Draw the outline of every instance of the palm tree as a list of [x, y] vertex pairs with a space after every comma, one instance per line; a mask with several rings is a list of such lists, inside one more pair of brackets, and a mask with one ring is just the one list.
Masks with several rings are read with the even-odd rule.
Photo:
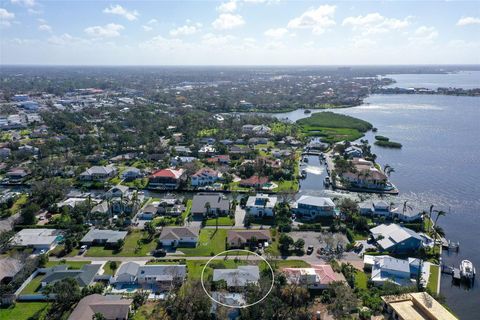
[[432, 226], [432, 216], [434, 205], [432, 205], [434, 204], [430, 205], [428, 217], [429, 218], [428, 225], [428, 231], [430, 231]]
[[436, 240], [437, 242], [437, 237], [441, 238], [446, 236], [445, 235], [444, 229], [437, 225], [435, 225], [433, 226], [434, 236], [434, 247], [435, 249]]
[[385, 164], [384, 168], [383, 172], [384, 171], [388, 178], [389, 176], [390, 178], [391, 173], [396, 171], [395, 170], [392, 166], [388, 165], [390, 164]]
[[435, 227], [437, 224], [437, 222], [440, 216], [445, 216], [447, 213], [445, 211], [441, 210], [437, 211], [435, 211], [437, 214], [434, 224]]
[[406, 211], [409, 210], [413, 210], [412, 206], [408, 205], [408, 200], [406, 200], [405, 202], [404, 200], [402, 211], [403, 215], [405, 216]]

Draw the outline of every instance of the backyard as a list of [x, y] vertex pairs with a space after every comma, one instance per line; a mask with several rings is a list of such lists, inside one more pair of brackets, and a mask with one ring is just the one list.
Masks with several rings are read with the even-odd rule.
[[438, 292], [438, 277], [440, 276], [439, 271], [439, 266], [435, 265], [430, 265], [430, 272], [429, 281], [428, 279], [427, 287], [431, 292], [436, 293]]
[[2, 307], [0, 310], [0, 320], [24, 320], [36, 318], [35, 316], [42, 313], [42, 311], [46, 311], [50, 304], [45, 302], [18, 302], [12, 307], [3, 309]]

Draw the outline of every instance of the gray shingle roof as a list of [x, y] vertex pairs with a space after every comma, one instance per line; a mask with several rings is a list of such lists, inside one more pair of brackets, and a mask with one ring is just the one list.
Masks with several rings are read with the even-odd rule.
[[257, 284], [260, 277], [260, 275], [258, 266], [240, 266], [236, 269], [215, 269], [213, 275], [213, 281], [226, 280], [228, 287], [237, 286], [235, 287], [241, 286], [245, 286], [249, 283]]
[[127, 232], [125, 231], [105, 230], [95, 229], [91, 229], [81, 240], [81, 242], [87, 242], [102, 241], [106, 240], [107, 243], [116, 243], [119, 239], [123, 239], [127, 236]]
[[226, 211], [230, 210], [230, 204], [229, 200], [224, 198], [223, 195], [216, 193], [201, 193], [194, 196], [192, 202], [192, 207], [191, 212], [195, 214], [196, 213], [205, 213], [206, 211], [205, 205], [207, 202], [210, 203], [210, 210], [214, 212], [215, 210]]
[[198, 230], [194, 228], [182, 227], [164, 227], [160, 235], [159, 240], [179, 240], [180, 238], [191, 237], [197, 237], [198, 239]]

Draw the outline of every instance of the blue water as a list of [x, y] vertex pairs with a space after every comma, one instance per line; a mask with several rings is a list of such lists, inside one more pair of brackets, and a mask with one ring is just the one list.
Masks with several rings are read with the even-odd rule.
[[439, 87], [453, 87], [466, 89], [479, 88], [480, 84], [479, 80], [480, 76], [480, 71], [461, 71], [457, 73], [439, 74], [407, 74], [387, 75], [384, 77], [393, 78], [397, 82], [387, 87], [399, 87], [404, 88], [415, 87], [419, 88], [419, 87], [431, 89], [436, 89]]
[[[396, 201], [408, 200], [410, 204], [419, 209], [427, 209], [433, 203], [436, 209], [450, 211], [448, 215], [439, 219], [439, 223], [446, 233], [449, 240], [460, 241], [461, 248], [458, 254], [444, 254], [442, 258], [447, 264], [458, 266], [462, 259], [469, 259], [480, 270], [480, 204], [480, 97], [464, 97], [433, 95], [375, 95], [368, 98], [362, 106], [346, 109], [339, 109], [334, 112], [350, 115], [371, 122], [378, 130], [377, 134], [386, 136], [403, 144], [403, 149], [389, 149], [373, 146], [372, 151], [377, 154], [379, 163], [391, 165], [395, 170], [391, 177], [392, 182], [399, 188], [400, 194]], [[442, 276], [441, 294], [445, 296], [447, 303], [461, 319], [477, 319], [480, 312], [480, 289], [477, 281], [472, 289], [468, 290], [451, 285], [451, 276]], [[336, 193], [323, 190], [322, 180], [325, 175], [323, 166], [316, 157], [311, 157], [307, 167], [307, 179], [301, 182], [301, 193], [336, 195]], [[293, 121], [309, 116], [304, 114], [303, 109], [277, 115], [278, 118], [288, 118]], [[406, 83], [409, 86], [423, 81], [423, 75], [418, 75], [420, 79]], [[374, 141], [374, 134], [370, 132], [365, 136], [370, 142]], [[472, 81], [480, 85], [480, 71]], [[461, 83], [460, 79], [449, 86], [456, 86]], [[434, 75], [441, 77], [445, 75]]]

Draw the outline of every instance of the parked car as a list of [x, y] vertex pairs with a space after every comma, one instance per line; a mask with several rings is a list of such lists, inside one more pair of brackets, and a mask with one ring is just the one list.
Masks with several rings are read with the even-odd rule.
[[315, 248], [311, 245], [310, 244], [307, 248], [307, 255], [311, 255], [313, 253], [314, 249]]
[[163, 249], [158, 249], [153, 251], [152, 255], [156, 257], [165, 257], [166, 255], [166, 251]]
[[85, 251], [86, 253], [86, 251], [88, 247], [87, 245], [83, 245], [80, 247], [79, 254], [83, 254]]

